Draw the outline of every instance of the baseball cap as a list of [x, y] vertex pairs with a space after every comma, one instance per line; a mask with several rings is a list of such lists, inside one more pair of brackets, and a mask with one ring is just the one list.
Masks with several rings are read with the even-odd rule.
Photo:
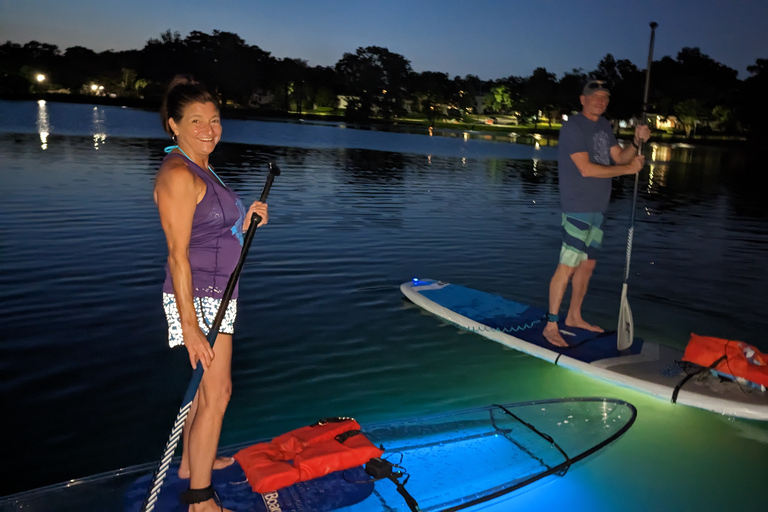
[[610, 92], [607, 86], [606, 82], [599, 80], [593, 80], [588, 82], [585, 86], [583, 90], [583, 95], [588, 96], [596, 92], [600, 91], [604, 91], [610, 95]]

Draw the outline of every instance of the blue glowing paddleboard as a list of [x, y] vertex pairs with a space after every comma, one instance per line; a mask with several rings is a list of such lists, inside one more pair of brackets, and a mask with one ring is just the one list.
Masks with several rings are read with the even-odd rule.
[[[374, 480], [362, 467], [342, 471], [265, 494], [253, 493], [238, 464], [213, 472], [213, 484], [226, 508], [238, 511], [320, 512], [340, 509], [345, 512], [410, 512], [417, 503], [420, 511], [477, 510], [509, 499], [534, 485], [565, 477], [569, 469], [621, 437], [635, 423], [636, 409], [622, 400], [599, 398], [567, 398], [488, 406], [375, 424], [362, 424], [362, 431], [373, 443], [384, 447], [383, 459], [390, 463], [394, 481], [381, 471], [375, 474], [385, 477]], [[71, 511], [134, 512], [140, 508], [156, 462], [0, 498], [0, 512], [13, 510], [57, 512]], [[187, 488], [189, 482], [178, 479], [172, 466], [155, 507], [155, 512], [186, 511], [179, 503], [179, 494]], [[222, 449], [222, 454], [232, 454], [247, 445]]]
[[561, 333], [570, 346], [566, 348], [557, 347], [549, 343], [542, 334], [545, 324], [545, 310], [491, 294], [461, 286], [428, 279], [415, 279], [401, 285], [401, 292], [416, 305], [448, 322], [517, 350], [573, 370], [670, 401], [677, 390], [676, 403], [702, 408], [726, 415], [768, 421], [768, 392], [744, 387], [734, 382], [709, 376], [690, 379], [681, 385], [687, 375], [677, 362], [682, 360], [682, 350], [635, 338], [631, 347], [624, 351], [618, 351], [616, 333], [598, 333], [565, 326], [562, 320], [559, 325]]

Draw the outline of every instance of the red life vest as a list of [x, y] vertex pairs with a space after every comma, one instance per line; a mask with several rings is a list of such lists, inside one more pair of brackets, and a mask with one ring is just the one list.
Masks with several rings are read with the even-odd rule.
[[293, 484], [326, 475], [332, 472], [355, 467], [363, 464], [372, 458], [381, 456], [384, 452], [372, 444], [363, 434], [359, 433], [360, 426], [353, 418], [326, 420], [278, 436], [268, 443], [259, 443], [238, 452], [234, 457], [242, 468], [253, 490], [260, 493], [271, 492]]
[[709, 367], [719, 358], [725, 355], [725, 359], [717, 365], [713, 369], [721, 373], [735, 377], [740, 377], [759, 385], [768, 386], [768, 357], [754, 347], [743, 342], [697, 335], [692, 333], [691, 338], [686, 348], [683, 360], [695, 363], [704, 367]]

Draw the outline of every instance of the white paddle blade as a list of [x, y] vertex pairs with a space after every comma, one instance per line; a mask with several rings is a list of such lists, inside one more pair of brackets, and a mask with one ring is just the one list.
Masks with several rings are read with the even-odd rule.
[[618, 350], [624, 350], [630, 348], [633, 342], [634, 336], [634, 330], [632, 312], [627, 297], [627, 285], [625, 282], [622, 289], [621, 302], [617, 331], [617, 346]]

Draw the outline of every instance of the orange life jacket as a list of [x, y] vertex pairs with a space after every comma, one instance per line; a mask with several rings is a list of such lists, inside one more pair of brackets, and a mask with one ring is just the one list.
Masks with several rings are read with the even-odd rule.
[[325, 420], [291, 431], [275, 438], [270, 443], [259, 443], [238, 452], [234, 457], [242, 468], [253, 490], [260, 493], [271, 492], [293, 484], [326, 475], [332, 472], [359, 466], [371, 459], [382, 455], [383, 451], [372, 444], [363, 434], [359, 433], [360, 426], [353, 418]]
[[692, 362], [707, 368], [725, 354], [725, 359], [713, 368], [718, 372], [736, 377], [740, 377], [759, 385], [768, 386], [768, 357], [752, 346], [743, 342], [697, 335], [693, 333], [684, 353], [683, 360]]

